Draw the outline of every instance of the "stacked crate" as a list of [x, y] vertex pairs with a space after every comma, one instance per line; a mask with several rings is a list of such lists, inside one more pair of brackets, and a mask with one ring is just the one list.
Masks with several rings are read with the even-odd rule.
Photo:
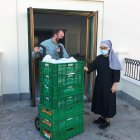
[[83, 104], [84, 82], [84, 70], [83, 72], [84, 63], [83, 61], [79, 61], [77, 62], [70, 63], [54, 64], [50, 63], [40, 62], [40, 99], [39, 110], [40, 130], [40, 134], [48, 140], [66, 140], [70, 138], [83, 132], [84, 127], [83, 120]]

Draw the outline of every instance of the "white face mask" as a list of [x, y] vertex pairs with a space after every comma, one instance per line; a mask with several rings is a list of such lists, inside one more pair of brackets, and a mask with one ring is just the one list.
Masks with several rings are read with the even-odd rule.
[[109, 50], [100, 50], [101, 54], [103, 55], [107, 55], [109, 52]]

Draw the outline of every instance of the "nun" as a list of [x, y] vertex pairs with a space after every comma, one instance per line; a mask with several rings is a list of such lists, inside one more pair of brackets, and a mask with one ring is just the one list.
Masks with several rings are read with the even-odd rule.
[[111, 117], [112, 119], [116, 113], [116, 97], [117, 85], [120, 80], [120, 75], [121, 65], [119, 61], [112, 48], [112, 44], [110, 40], [103, 40], [105, 41], [101, 41], [100, 48], [101, 55], [97, 56], [95, 60], [86, 67], [84, 67], [84, 70], [87, 71], [88, 74], [96, 70], [97, 72], [93, 93], [91, 111], [99, 115], [99, 118], [98, 119], [93, 121], [93, 123], [98, 124], [100, 129], [104, 129], [110, 126]]

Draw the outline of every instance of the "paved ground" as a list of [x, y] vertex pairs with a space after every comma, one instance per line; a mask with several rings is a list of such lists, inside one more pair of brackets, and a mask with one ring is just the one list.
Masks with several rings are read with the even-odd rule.
[[[84, 133], [81, 134], [71, 139], [72, 140], [139, 140], [140, 138], [140, 110], [137, 110], [137, 109], [126, 102], [119, 99], [117, 99], [117, 114], [112, 121], [112, 122], [111, 126], [107, 129], [103, 131], [98, 128], [98, 125], [94, 125], [92, 120], [98, 117], [94, 115], [94, 114], [90, 112], [90, 103], [85, 103], [85, 109], [84, 107], [85, 113], [85, 129]], [[19, 102], [7, 103], [3, 105], [0, 105], [0, 140], [44, 140], [36, 129], [34, 125], [34, 119], [37, 115], [37, 107], [33, 108], [34, 107], [29, 107], [29, 102], [25, 101], [21, 101]]]

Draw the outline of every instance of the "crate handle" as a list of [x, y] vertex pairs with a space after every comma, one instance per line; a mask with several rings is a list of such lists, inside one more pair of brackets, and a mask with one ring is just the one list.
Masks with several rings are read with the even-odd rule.
[[71, 99], [73, 97], [71, 96], [70, 96], [66, 99]]
[[43, 112], [51, 116], [52, 114], [52, 112], [50, 112], [44, 109], [42, 109], [42, 113]]
[[68, 77], [70, 77], [74, 75], [76, 73], [70, 73], [66, 74]]
[[73, 119], [73, 117], [69, 118], [66, 120], [69, 121]]
[[49, 78], [49, 75], [44, 76], [47, 78]]
[[45, 85], [45, 88], [48, 89], [49, 87]]
[[44, 120], [42, 120], [42, 123], [49, 125], [51, 128], [52, 124]]
[[44, 65], [48, 67], [49, 65], [50, 64], [46, 64]]
[[70, 128], [66, 131], [70, 131], [75, 128]]
[[73, 63], [69, 63], [71, 64], [68, 64], [68, 66], [73, 66]]
[[66, 102], [72, 102], [73, 101], [72, 97], [68, 97], [66, 100]]
[[51, 133], [47, 131], [43, 131], [44, 135], [48, 138], [50, 139], [52, 136], [52, 134]]
[[73, 86], [69, 86], [67, 87], [68, 89], [73, 88]]
[[73, 107], [74, 106], [70, 106], [66, 109], [72, 109]]
[[69, 73], [66, 75], [70, 75], [68, 74], [73, 75], [77, 73], [71, 73], [73, 72]]
[[45, 99], [49, 101], [49, 97], [45, 97], [47, 98]]

